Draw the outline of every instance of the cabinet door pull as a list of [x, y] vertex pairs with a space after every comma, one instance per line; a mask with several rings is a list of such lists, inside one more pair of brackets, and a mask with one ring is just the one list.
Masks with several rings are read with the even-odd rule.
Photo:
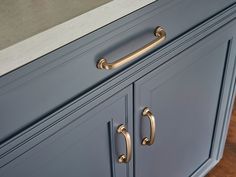
[[119, 59], [112, 63], [108, 63], [106, 59], [104, 58], [100, 59], [97, 64], [97, 68], [100, 69], [109, 70], [117, 68], [137, 58], [151, 50], [158, 46], [160, 43], [164, 41], [166, 37], [166, 33], [162, 27], [157, 27], [154, 32], [154, 34], [157, 38], [144, 46], [141, 48]]
[[126, 145], [126, 155], [124, 154], [120, 155], [118, 159], [118, 162], [121, 163], [128, 163], [130, 161], [132, 152], [131, 138], [130, 135], [123, 124], [121, 124], [117, 129], [117, 131], [118, 133], [123, 135], [125, 139]]
[[142, 142], [140, 143], [143, 145], [149, 145], [149, 146], [153, 144], [155, 140], [155, 131], [156, 127], [155, 122], [155, 118], [153, 114], [152, 113], [149, 108], [146, 107], [146, 109], [145, 107], [142, 113], [142, 115], [145, 119], [146, 116], [149, 120], [150, 122], [150, 139], [146, 138], [148, 137], [143, 138]]

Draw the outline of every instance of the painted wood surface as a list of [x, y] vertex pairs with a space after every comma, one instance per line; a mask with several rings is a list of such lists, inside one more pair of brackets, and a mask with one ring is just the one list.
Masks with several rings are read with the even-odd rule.
[[48, 177], [63, 177], [61, 176], [74, 177], [80, 176], [87, 177], [95, 177], [99, 176], [104, 177], [118, 176], [127, 177], [132, 176], [132, 162], [127, 164], [120, 164], [117, 160], [120, 154], [125, 153], [125, 145], [124, 138], [115, 131], [120, 124], [124, 124], [132, 136], [132, 87], [128, 87], [113, 96], [109, 99], [93, 108], [87, 112], [81, 115], [80, 110], [68, 116], [68, 117], [74, 117], [75, 120], [56, 133], [39, 144], [12, 162], [5, 166], [1, 167], [0, 174], [1, 177], [17, 177], [21, 176]]
[[[119, 73], [115, 76], [89, 91], [81, 96], [79, 95], [69, 100], [64, 104], [60, 105], [59, 109], [54, 109], [46, 115], [42, 115], [43, 119], [25, 128], [24, 131], [17, 132], [12, 138], [5, 142], [0, 147], [0, 152], [1, 164], [5, 164], [6, 162], [10, 161], [21, 154], [27, 149], [32, 147], [46, 137], [55, 131], [60, 127], [65, 125], [64, 122], [59, 121], [61, 112], [68, 113], [72, 112], [77, 107], [84, 108], [96, 104], [97, 100], [101, 101], [105, 99], [104, 95], [109, 95], [120, 90], [121, 89], [126, 87], [147, 73], [169, 60], [176, 55], [205, 37], [231, 20], [235, 18], [235, 7], [232, 6], [200, 25], [195, 29], [191, 30], [183, 36], [161, 48], [137, 63], [125, 70]], [[11, 74], [7, 75], [7, 77], [1, 78], [1, 94], [16, 87], [29, 80], [30, 81], [40, 73], [42, 72], [36, 68], [32, 67], [32, 71], [28, 70], [27, 72], [32, 72], [36, 75], [28, 75], [25, 73], [18, 70]], [[26, 74], [20, 79], [18, 79], [13, 76], [23, 76], [20, 74]], [[46, 67], [42, 61], [44, 60], [40, 60], [42, 65]], [[231, 83], [230, 79], [225, 83]], [[66, 123], [71, 120], [66, 119]], [[226, 84], [227, 88], [230, 84]], [[15, 82], [10, 82], [14, 80], [15, 78]], [[3, 87], [6, 83], [6, 87]], [[226, 103], [227, 99], [225, 99]]]
[[[202, 0], [197, 2], [183, 0], [182, 3], [171, 3], [165, 6], [158, 6], [158, 2], [145, 9], [141, 10], [140, 12], [130, 16], [123, 20], [111, 25], [105, 29], [101, 30], [97, 33], [93, 33], [89, 37], [74, 42], [65, 46], [58, 50], [46, 55], [29, 65], [10, 74], [0, 78], [0, 103], [1, 121], [5, 123], [0, 124], [0, 141], [5, 141], [24, 129], [38, 121], [67, 103], [79, 95], [81, 95], [102, 83], [116, 74], [126, 69], [131, 65], [127, 65], [116, 70], [108, 71], [101, 71], [96, 68], [96, 62], [102, 57], [108, 58], [110, 62], [115, 60], [139, 48], [154, 39], [153, 30], [159, 25], [164, 27], [167, 33], [167, 38], [166, 42], [169, 42], [208, 18], [232, 2], [230, 1], [226, 3], [221, 1], [211, 1], [211, 9], [205, 6], [205, 1]], [[187, 8], [196, 15], [187, 16], [190, 18], [185, 20], [186, 14], [185, 10]], [[232, 11], [234, 9], [228, 9], [226, 15]], [[135, 61], [145, 59], [143, 56]], [[152, 54], [155, 50], [147, 54]], [[22, 100], [24, 100], [24, 104], [21, 104]], [[125, 78], [123, 75], [120, 79]], [[198, 9], [201, 9], [200, 14]], [[175, 23], [172, 22], [175, 18]]]
[[236, 175], [236, 104], [234, 104], [234, 107], [231, 119], [229, 130], [226, 143], [224, 152], [222, 160], [219, 163], [206, 177], [235, 177]]
[[[218, 103], [220, 97], [221, 89], [225, 66], [227, 62], [228, 42], [231, 39], [220, 35], [219, 31], [209, 38], [206, 38], [174, 58], [168, 63], [144, 77], [135, 83], [135, 152], [135, 177], [141, 177], [147, 175], [151, 177], [161, 176], [176, 177], [190, 176], [210, 158], [213, 136], [214, 138], [214, 128], [217, 119]], [[151, 146], [142, 146], [140, 143], [143, 136], [148, 134], [148, 124], [142, 119], [141, 112], [145, 106], [150, 108], [156, 117], [156, 136], [157, 136], [155, 144]], [[139, 129], [143, 126], [143, 132]]]
[[[220, 160], [223, 149], [234, 95], [233, 90], [235, 79], [235, 33], [236, 29], [235, 24], [236, 6], [233, 5], [172, 41], [170, 40], [162, 47], [128, 66], [126, 66], [120, 70], [105, 74], [107, 78], [89, 88], [85, 85], [81, 85], [86, 88], [84, 92], [78, 89], [81, 84], [74, 81], [81, 75], [72, 74], [68, 82], [73, 82], [72, 85], [61, 82], [62, 75], [54, 75], [61, 87], [54, 85], [53, 79], [48, 74], [57, 70], [63, 70], [64, 66], [71, 65], [70, 61], [58, 60], [57, 64], [53, 61], [48, 63], [42, 58], [26, 69], [18, 70], [0, 79], [1, 90], [0, 95], [3, 96], [12, 93], [19, 94], [17, 88], [23, 88], [21, 97], [26, 96], [31, 99], [30, 106], [35, 108], [25, 114], [36, 114], [41, 116], [37, 120], [28, 115], [33, 122], [22, 128], [15, 121], [17, 131], [0, 145], [0, 174], [11, 176], [17, 175], [29, 176], [31, 172], [36, 170], [39, 177], [47, 175], [47, 171], [52, 176], [66, 175], [67, 169], [71, 176], [77, 174], [76, 164], [83, 163], [77, 157], [90, 157], [78, 168], [84, 176], [94, 176], [93, 172], [87, 170], [83, 165], [88, 165], [90, 160], [94, 161], [93, 165], [99, 164], [102, 168], [95, 167], [96, 173], [102, 176], [117, 175], [133, 177], [133, 167], [131, 163], [135, 162], [134, 169], [135, 174], [140, 175], [155, 164], [160, 164], [151, 170], [161, 169], [156, 173], [149, 171], [150, 177], [157, 173], [164, 174], [163, 169], [168, 172], [169, 177], [173, 174], [188, 176], [192, 171], [194, 177], [203, 176]], [[134, 157], [128, 166], [121, 166], [115, 162], [118, 152], [113, 153], [116, 146], [115, 139], [109, 132], [111, 128], [112, 121], [115, 128], [121, 121], [126, 124], [131, 133], [134, 131]], [[140, 145], [140, 111], [145, 106], [150, 106], [157, 118], [157, 142], [153, 147], [163, 147], [159, 150], [151, 147], [147, 150]], [[53, 102], [59, 105], [47, 112], [40, 106], [35, 106], [40, 102], [48, 106], [48, 102], [43, 99], [48, 95], [43, 95], [31, 88], [39, 88], [45, 82], [38, 82], [38, 78], [48, 81], [54, 89], [49, 93], [55, 96]], [[170, 166], [173, 170], [161, 168], [161, 160], [159, 153], [164, 157], [168, 147], [172, 151], [172, 161]], [[182, 163], [177, 163], [176, 159], [184, 156], [184, 147], [188, 147], [188, 155], [183, 163], [184, 167], [176, 169]], [[154, 87], [152, 91], [144, 89], [137, 83], [147, 83], [153, 79], [153, 83], [147, 85]], [[74, 45], [70, 44], [61, 50], [62, 53], [52, 54], [55, 58]], [[102, 150], [96, 148], [93, 142], [98, 142], [99, 136], [103, 136], [102, 143], [98, 145]], [[104, 155], [105, 160], [104, 165], [99, 163], [100, 156]], [[18, 108], [23, 115], [17, 114], [20, 118], [24, 117], [24, 109]], [[123, 153], [122, 147], [125, 143], [121, 140], [118, 146]], [[87, 142], [85, 137], [88, 133], [92, 142]], [[12, 101], [23, 101], [12, 95]], [[135, 90], [134, 99], [132, 93], [133, 83], [135, 83]], [[31, 89], [28, 93], [23, 89], [27, 87]], [[53, 168], [60, 168], [58, 172], [54, 172]], [[188, 138], [181, 139], [180, 133]], [[52, 168], [47, 164], [54, 162]], [[93, 119], [93, 113], [99, 118]], [[102, 129], [97, 129], [97, 125], [101, 125]], [[195, 159], [187, 163], [188, 158]], [[154, 85], [161, 85], [156, 90]], [[185, 134], [186, 130], [193, 133]], [[31, 87], [27, 84], [32, 84], [36, 87]], [[158, 141], [166, 143], [159, 145]], [[14, 105], [10, 111], [14, 112]], [[86, 144], [79, 144], [85, 140]], [[61, 167], [65, 165], [65, 172]], [[26, 167], [31, 170], [25, 172]], [[133, 111], [133, 102], [136, 106]], [[167, 141], [169, 137], [173, 141]], [[44, 88], [49, 88], [46, 84]], [[104, 105], [108, 105], [105, 110]], [[171, 109], [169, 112], [168, 104]], [[92, 151], [93, 156], [89, 155]], [[74, 148], [71, 144], [75, 144]]]

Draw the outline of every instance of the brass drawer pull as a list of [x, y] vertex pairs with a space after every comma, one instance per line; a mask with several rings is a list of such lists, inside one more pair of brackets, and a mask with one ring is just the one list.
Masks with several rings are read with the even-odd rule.
[[137, 58], [156, 47], [162, 42], [164, 41], [166, 37], [166, 33], [162, 27], [157, 27], [154, 32], [154, 34], [157, 38], [144, 46], [141, 48], [119, 59], [112, 63], [108, 63], [106, 59], [104, 58], [100, 59], [97, 64], [97, 68], [100, 69], [109, 70], [117, 68]]
[[118, 162], [121, 163], [128, 163], [130, 161], [132, 152], [131, 138], [130, 135], [123, 124], [121, 124], [117, 129], [117, 131], [118, 133], [123, 135], [125, 139], [126, 145], [126, 155], [124, 154], [120, 155], [118, 159]]
[[155, 118], [153, 114], [152, 113], [149, 108], [146, 107], [146, 109], [145, 107], [142, 113], [142, 115], [148, 118], [150, 122], [150, 139], [146, 138], [148, 137], [143, 138], [142, 143], [141, 141], [142, 145], [149, 145], [149, 146], [153, 144], [155, 139]]

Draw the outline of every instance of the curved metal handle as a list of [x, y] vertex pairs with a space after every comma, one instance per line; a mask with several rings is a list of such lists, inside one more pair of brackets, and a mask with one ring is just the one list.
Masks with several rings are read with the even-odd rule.
[[149, 108], [146, 107], [146, 109], [145, 107], [142, 113], [142, 115], [148, 118], [150, 122], [150, 138], [149, 140], [146, 136], [142, 141], [142, 145], [149, 145], [149, 146], [153, 144], [155, 139], [155, 128], [156, 130], [155, 122], [155, 118], [153, 114], [152, 113]]
[[147, 44], [141, 48], [119, 59], [112, 63], [108, 63], [106, 59], [104, 58], [100, 59], [97, 64], [97, 68], [100, 69], [109, 70], [117, 68], [133, 60], [151, 50], [156, 47], [162, 42], [164, 41], [166, 37], [166, 33], [162, 27], [157, 27], [154, 32], [154, 34], [157, 38], [151, 42]]
[[121, 163], [128, 163], [130, 161], [132, 152], [131, 138], [130, 135], [123, 124], [121, 124], [117, 129], [117, 131], [118, 133], [123, 135], [125, 139], [126, 145], [126, 155], [124, 154], [120, 155], [118, 159], [118, 162]]

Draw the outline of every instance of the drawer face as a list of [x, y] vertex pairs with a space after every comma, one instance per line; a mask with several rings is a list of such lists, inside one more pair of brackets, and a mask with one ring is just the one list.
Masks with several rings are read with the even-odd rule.
[[[230, 43], [235, 32], [235, 23], [233, 28], [223, 28], [214, 33], [178, 55], [165, 65], [156, 69], [136, 82], [134, 87], [136, 100], [134, 108], [135, 112], [134, 116], [135, 140], [135, 177], [144, 177], [147, 173], [149, 177], [161, 177], [165, 176], [172, 177], [185, 177], [190, 176], [206, 162], [211, 159], [212, 145], [214, 136], [214, 132], [221, 132], [222, 128], [216, 129], [215, 127], [226, 117], [217, 115], [221, 99], [221, 91], [222, 85], [226, 79], [225, 76], [225, 68], [229, 68], [231, 63], [235, 58], [235, 53], [231, 47]], [[142, 140], [145, 136], [149, 136], [149, 127], [148, 120], [142, 113], [145, 107], [149, 108], [155, 117], [156, 129], [155, 128], [156, 141], [150, 146], [141, 145]]]
[[75, 121], [65, 127], [16, 159], [0, 169], [0, 177], [74, 177], [78, 176], [85, 177], [105, 177], [118, 176], [127, 177], [132, 176], [131, 162], [128, 166], [126, 163], [118, 164], [118, 158], [120, 154], [125, 153], [124, 137], [116, 132], [117, 127], [121, 124], [124, 124], [128, 132], [132, 134], [132, 87], [128, 87], [121, 91], [102, 103], [82, 115], [78, 111], [70, 115], [70, 117], [75, 117]]
[[[174, 2], [162, 7], [158, 7], [158, 1], [143, 9], [136, 13], [140, 15], [135, 16], [135, 13], [102, 29], [86, 37], [76, 41], [61, 48], [10, 74], [0, 78], [0, 110], [1, 114], [0, 121], [0, 143], [6, 140], [14, 135], [45, 116], [55, 109], [63, 105], [70, 100], [79, 95], [93, 88], [134, 62], [128, 64], [123, 66], [118, 69], [106, 71], [97, 69], [96, 64], [99, 59], [104, 57], [110, 62], [114, 61], [136, 50], [155, 39], [153, 32], [157, 26], [162, 26], [165, 30], [167, 34], [166, 42], [172, 40], [176, 37], [207, 18], [234, 1], [208, 0], [209, 6], [205, 6], [206, 1], [202, 0], [197, 2], [193, 1], [182, 0], [181, 3]], [[100, 34], [100, 39], [95, 36]], [[90, 43], [86, 44], [88, 38]], [[136, 60], [143, 59], [141, 57]], [[201, 13], [198, 12], [201, 8]]]

